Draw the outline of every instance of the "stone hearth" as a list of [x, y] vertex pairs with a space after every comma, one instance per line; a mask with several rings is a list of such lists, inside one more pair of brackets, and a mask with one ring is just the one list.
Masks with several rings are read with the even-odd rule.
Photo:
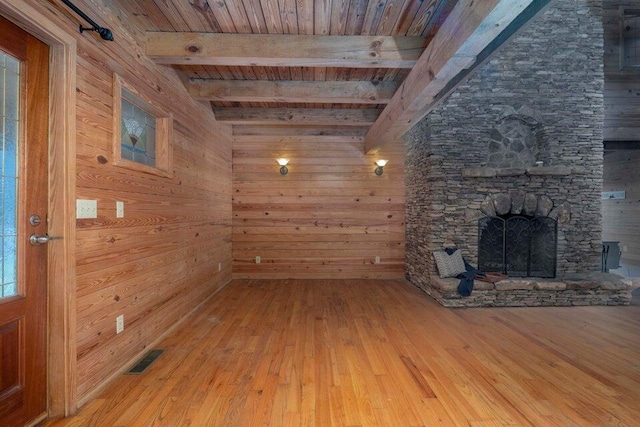
[[472, 294], [468, 297], [461, 297], [456, 290], [460, 279], [452, 278], [442, 279], [436, 275], [431, 276], [431, 286], [427, 293], [445, 307], [477, 307], [484, 306], [488, 307], [511, 306], [577, 306], [600, 305], [629, 305], [631, 298], [631, 291], [640, 284], [610, 273], [592, 273], [590, 274], [575, 274], [553, 279], [519, 278], [503, 280], [495, 283], [488, 283], [476, 280]]

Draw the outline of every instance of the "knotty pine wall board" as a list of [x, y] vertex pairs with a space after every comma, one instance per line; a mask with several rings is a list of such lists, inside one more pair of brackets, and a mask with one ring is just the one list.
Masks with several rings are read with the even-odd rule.
[[619, 241], [623, 261], [640, 262], [640, 150], [618, 150], [605, 152], [604, 163], [604, 191], [626, 191], [625, 199], [607, 200], [602, 200], [603, 230], [603, 241]]
[[637, 10], [640, 6], [636, 0], [603, 0], [602, 5], [603, 10], [604, 44], [605, 51], [604, 58], [605, 85], [604, 94], [605, 115], [604, 124], [604, 140], [637, 140], [640, 132], [640, 68], [620, 68], [620, 7]]
[[[234, 135], [233, 148], [233, 278], [316, 278], [333, 279], [356, 278], [401, 278], [404, 274], [404, 180], [403, 170], [404, 149], [401, 144], [391, 146], [377, 154], [363, 155], [363, 137], [344, 135], [274, 135], [274, 128], [268, 128], [262, 136], [254, 126], [250, 135]], [[382, 176], [374, 175], [375, 160], [383, 158], [390, 160]], [[282, 176], [276, 161], [279, 156], [289, 158], [289, 174]], [[261, 263], [256, 265], [255, 256], [261, 256]], [[380, 264], [375, 264], [375, 256], [380, 256]]]

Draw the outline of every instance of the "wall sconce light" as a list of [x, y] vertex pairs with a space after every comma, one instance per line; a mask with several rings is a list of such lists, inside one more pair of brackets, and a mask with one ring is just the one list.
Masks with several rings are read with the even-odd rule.
[[375, 174], [379, 176], [383, 174], [383, 170], [384, 166], [388, 163], [388, 160], [384, 160], [380, 159], [382, 160], [378, 160], [374, 163], [376, 163], [377, 167], [374, 172], [375, 172]]
[[286, 175], [288, 172], [288, 168], [285, 166], [288, 164], [289, 160], [290, 159], [282, 158], [275, 159], [281, 167], [280, 168], [280, 172], [282, 175]]

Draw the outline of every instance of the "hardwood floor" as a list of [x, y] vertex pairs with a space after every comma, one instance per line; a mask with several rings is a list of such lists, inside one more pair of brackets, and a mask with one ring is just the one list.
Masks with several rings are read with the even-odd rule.
[[471, 425], [578, 426], [637, 425], [640, 413], [640, 307], [508, 308], [444, 309], [405, 281], [323, 280], [234, 280], [161, 345], [167, 351], [143, 376], [122, 376], [73, 418], [48, 422], [46, 426], [312, 426], [398, 426]]

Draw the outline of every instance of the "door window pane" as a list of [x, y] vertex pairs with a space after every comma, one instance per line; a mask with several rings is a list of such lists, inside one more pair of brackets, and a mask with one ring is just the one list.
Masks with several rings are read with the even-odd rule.
[[2, 254], [2, 263], [0, 267], [0, 298], [12, 296], [17, 294], [17, 176], [19, 113], [19, 74], [20, 66], [19, 61], [10, 56], [0, 52], [0, 193], [0, 200], [2, 204], [0, 210], [0, 250]]

